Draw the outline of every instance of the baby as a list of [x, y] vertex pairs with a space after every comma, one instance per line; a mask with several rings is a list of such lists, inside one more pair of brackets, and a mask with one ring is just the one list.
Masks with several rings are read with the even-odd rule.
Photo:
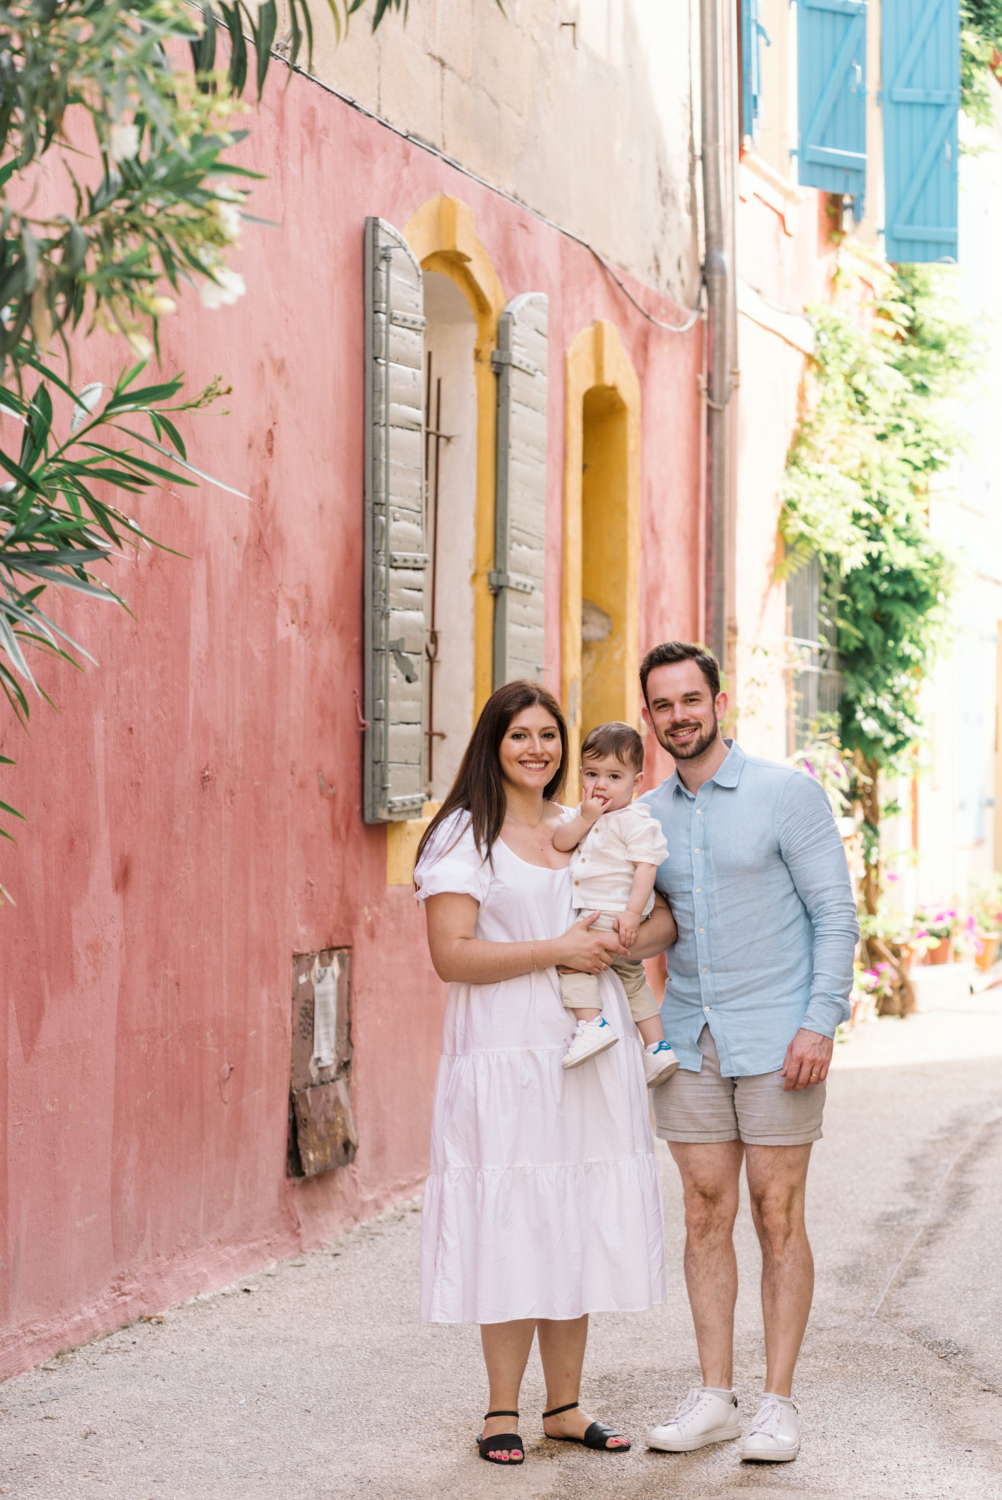
[[[582, 801], [574, 818], [562, 824], [554, 833], [553, 846], [564, 852], [575, 851], [571, 862], [574, 906], [578, 912], [600, 910], [593, 929], [617, 932], [622, 945], [628, 949], [635, 944], [640, 926], [652, 909], [656, 870], [668, 854], [662, 830], [645, 805], [633, 803], [633, 793], [642, 787], [644, 751], [640, 735], [625, 723], [607, 723], [588, 733], [581, 750]], [[622, 982], [644, 1046], [643, 1059], [648, 1088], [664, 1082], [680, 1065], [664, 1036], [658, 1005], [641, 961], [620, 956], [611, 964]], [[576, 1067], [615, 1044], [618, 1038], [603, 1016], [598, 976], [581, 973], [560, 975], [563, 1002], [576, 1016], [579, 1024], [562, 1063], [564, 1070]]]

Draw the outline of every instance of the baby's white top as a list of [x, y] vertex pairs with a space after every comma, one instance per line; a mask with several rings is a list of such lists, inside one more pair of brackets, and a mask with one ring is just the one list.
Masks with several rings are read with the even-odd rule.
[[[667, 844], [660, 825], [652, 816], [646, 804], [635, 802], [624, 808], [603, 813], [572, 855], [573, 903], [576, 910], [623, 911], [627, 908], [637, 863], [660, 865], [668, 856]], [[648, 915], [654, 904], [653, 892], [644, 909], [643, 916]]]

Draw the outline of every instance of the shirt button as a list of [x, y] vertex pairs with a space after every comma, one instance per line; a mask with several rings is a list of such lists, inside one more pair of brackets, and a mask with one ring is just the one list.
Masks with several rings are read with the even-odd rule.
[[702, 972], [705, 974], [707, 972], [707, 968], [705, 966], [702, 970]]
[[710, 1013], [710, 1007], [708, 1006], [703, 1008], [706, 1014]]
[[697, 815], [701, 814], [702, 810], [701, 808], [697, 808], [696, 811]]
[[704, 933], [704, 929], [700, 927], [699, 931], [700, 935]]
[[701, 888], [696, 888], [696, 894], [700, 894], [701, 892]]
[[697, 846], [694, 851], [695, 853], [699, 853], [700, 852]]

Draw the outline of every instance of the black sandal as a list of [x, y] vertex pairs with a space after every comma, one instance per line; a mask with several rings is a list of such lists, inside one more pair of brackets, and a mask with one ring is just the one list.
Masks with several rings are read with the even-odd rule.
[[[506, 1466], [517, 1466], [524, 1462], [524, 1446], [518, 1433], [506, 1433], [477, 1439], [480, 1457], [489, 1462]], [[492, 1452], [505, 1452], [510, 1453], [517, 1449], [522, 1456], [506, 1459], [491, 1456]], [[518, 1411], [489, 1411], [483, 1420], [500, 1415], [512, 1415], [518, 1417]]]
[[[552, 1440], [580, 1443], [592, 1449], [612, 1453], [628, 1452], [631, 1444], [627, 1439], [619, 1446], [612, 1448], [607, 1447], [608, 1440], [613, 1437], [621, 1437], [625, 1436], [600, 1421], [593, 1421], [585, 1431], [583, 1438], [568, 1436], [552, 1437], [544, 1432], [544, 1435]], [[578, 1407], [580, 1403], [576, 1401], [543, 1413], [545, 1419]]]

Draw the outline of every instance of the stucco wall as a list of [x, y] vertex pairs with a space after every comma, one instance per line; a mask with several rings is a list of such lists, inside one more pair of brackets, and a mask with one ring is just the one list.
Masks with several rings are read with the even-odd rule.
[[332, 26], [319, 19], [313, 73], [397, 126], [423, 139], [560, 224], [588, 239], [603, 253], [686, 306], [694, 305], [699, 279], [696, 197], [698, 106], [692, 102], [692, 68], [698, 69], [698, 15], [687, 0], [506, 0], [503, 14], [493, 0], [421, 0], [406, 18], [389, 14], [373, 37], [363, 14], [354, 18], [347, 39], [335, 47]]
[[[745, 168], [738, 206], [738, 247], [745, 308], [738, 320], [740, 370], [735, 537], [734, 619], [736, 623], [734, 703], [739, 739], [748, 752], [779, 760], [786, 758], [788, 699], [785, 588], [776, 571], [784, 553], [777, 532], [786, 455], [796, 429], [810, 329], [799, 310], [823, 300], [834, 260], [825, 198], [813, 190], [801, 190], [794, 204], [778, 195]], [[761, 184], [765, 198], [754, 191]]]
[[[185, 423], [193, 459], [251, 497], [247, 501], [210, 487], [141, 503], [142, 522], [190, 560], [146, 552], [118, 580], [137, 618], [86, 602], [59, 601], [57, 615], [99, 660], [86, 674], [45, 664], [42, 679], [61, 711], [36, 706], [31, 740], [0, 717], [0, 748], [20, 762], [4, 794], [30, 816], [17, 848], [0, 850], [0, 878], [19, 904], [3, 910], [0, 1202], [0, 1374], [24, 1368], [54, 1350], [327, 1238], [422, 1183], [444, 995], [426, 957], [421, 919], [408, 887], [386, 888], [386, 829], [360, 823], [360, 740], [352, 689], [361, 687], [362, 537], [362, 253], [364, 216], [377, 213], [399, 226], [438, 192], [464, 198], [507, 294], [540, 289], [551, 297], [546, 663], [559, 683], [564, 349], [596, 317], [614, 321], [643, 387], [641, 643], [696, 632], [699, 328], [683, 339], [659, 332], [632, 311], [587, 251], [305, 80], [274, 77], [242, 152], [269, 179], [255, 189], [252, 211], [278, 227], [247, 226], [237, 263], [249, 284], [245, 302], [211, 314], [190, 297], [164, 331], [164, 367], [185, 370], [193, 388], [219, 370], [233, 386], [230, 417]], [[353, 955], [353, 1095], [361, 1146], [354, 1166], [302, 1183], [285, 1178], [292, 953], [349, 945]], [[78, 356], [78, 379], [94, 378], [88, 345]], [[634, 287], [664, 317], [669, 300]]]

